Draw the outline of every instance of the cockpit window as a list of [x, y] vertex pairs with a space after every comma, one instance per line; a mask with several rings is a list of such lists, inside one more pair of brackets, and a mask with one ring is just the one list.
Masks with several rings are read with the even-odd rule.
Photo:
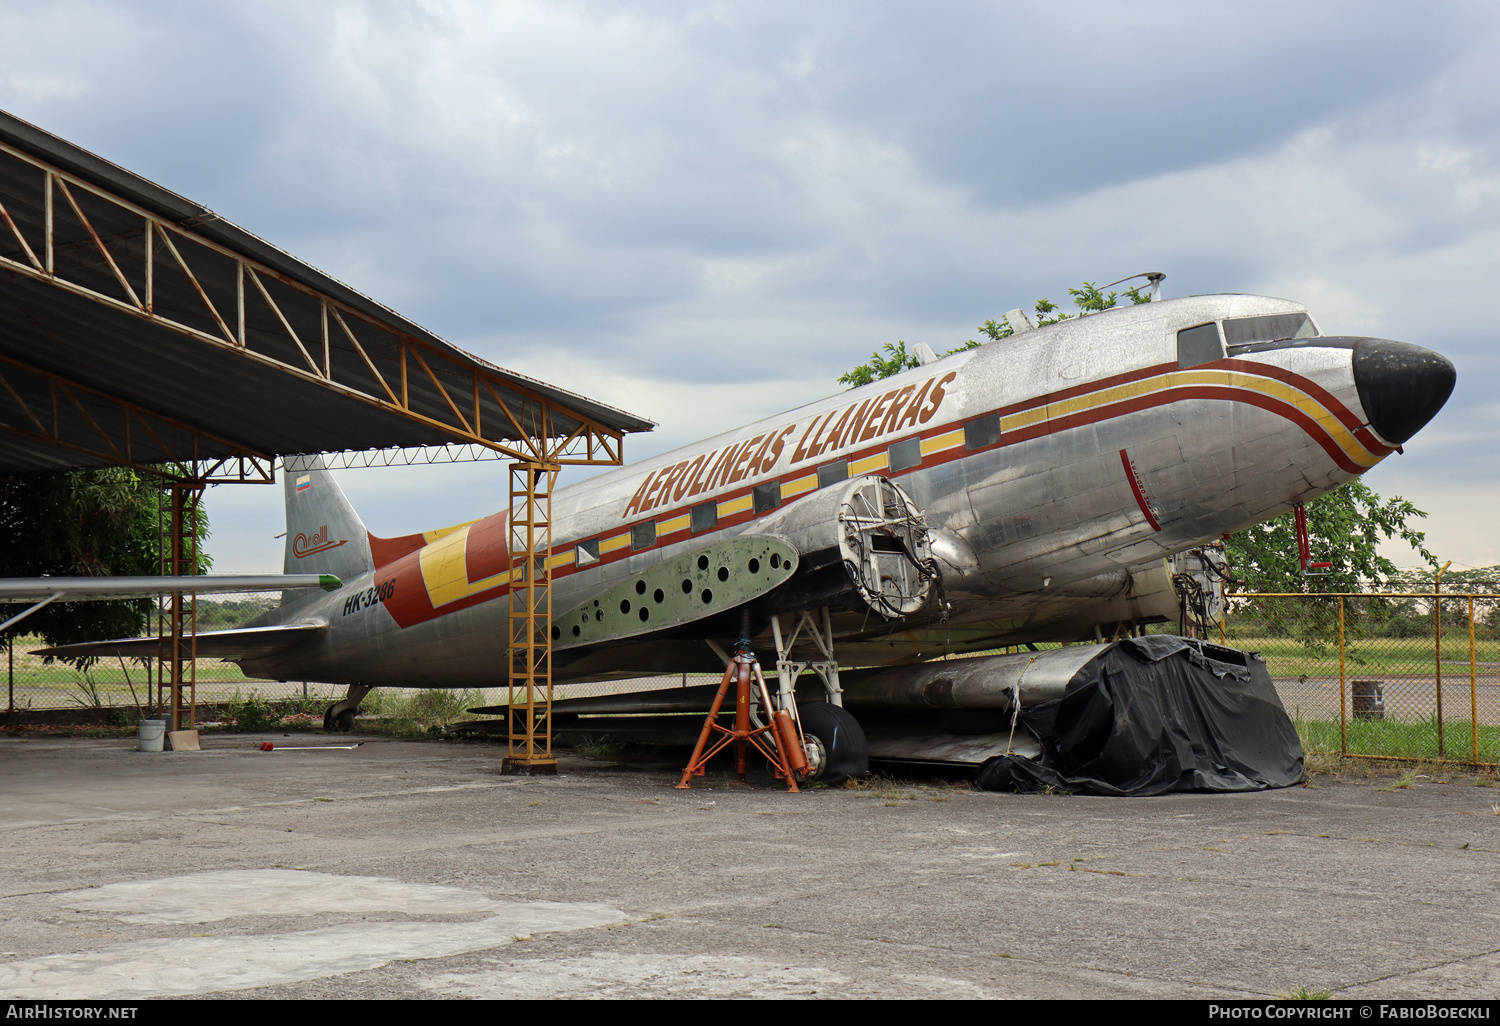
[[1225, 353], [1217, 324], [1209, 323], [1179, 331], [1177, 335], [1178, 345], [1178, 362], [1180, 368], [1188, 368], [1223, 358]]
[[1305, 313], [1288, 313], [1283, 314], [1227, 319], [1223, 323], [1225, 337], [1229, 346], [1294, 339], [1312, 338], [1318, 333], [1310, 317]]

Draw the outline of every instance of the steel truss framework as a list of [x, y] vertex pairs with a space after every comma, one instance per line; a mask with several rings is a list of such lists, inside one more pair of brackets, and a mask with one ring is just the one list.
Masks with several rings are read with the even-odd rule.
[[550, 560], [551, 550], [551, 494], [559, 474], [556, 464], [525, 463], [511, 464], [508, 530], [511, 573], [509, 601], [509, 681], [508, 694], [509, 748], [504, 767], [511, 772], [555, 773], [556, 761], [551, 749], [551, 705], [552, 701]]
[[[193, 523], [206, 484], [275, 482], [275, 458], [323, 451], [330, 466], [361, 466], [485, 459], [511, 460], [511, 566], [520, 569], [511, 593], [510, 686], [513, 707], [511, 757], [514, 767], [551, 767], [550, 498], [560, 466], [621, 464], [624, 431], [649, 429], [650, 424], [582, 399], [571, 403], [443, 344], [418, 336], [397, 316], [386, 317], [279, 271], [198, 231], [216, 215], [172, 219], [0, 140], [0, 281], [24, 282], [94, 313], [77, 317], [70, 330], [96, 340], [109, 336], [100, 323], [149, 325], [158, 348], [199, 344], [205, 357], [237, 356], [261, 376], [288, 383], [287, 394], [334, 395], [357, 408], [395, 413], [426, 445], [392, 438], [360, 452], [361, 446], [249, 445], [225, 429], [210, 430], [169, 402], [166, 413], [99, 388], [80, 367], [76, 376], [0, 353], [0, 464], [8, 448], [29, 458], [35, 468], [122, 465], [158, 477], [169, 494], [163, 527], [163, 571], [191, 574], [197, 565]], [[161, 604], [159, 700], [170, 707], [174, 728], [191, 726], [194, 706], [193, 598], [175, 594]], [[36, 313], [21, 312], [33, 337], [58, 341]], [[579, 409], [606, 410], [603, 420]]]
[[[55, 446], [95, 464], [113, 463], [168, 481], [196, 481], [206, 484], [233, 483], [275, 483], [274, 458], [212, 434], [190, 424], [70, 381], [66, 378], [0, 354], [0, 393], [11, 400], [23, 416], [1, 426], [6, 433]], [[229, 453], [212, 460], [204, 460], [204, 449]]]
[[[194, 725], [196, 705], [196, 595], [174, 591], [158, 600], [157, 630], [159, 642], [158, 651], [163, 653], [158, 679], [156, 709], [167, 713], [170, 730], [188, 730]], [[169, 503], [158, 506], [161, 574], [174, 576], [198, 573], [199, 560], [197, 526], [201, 515], [202, 483], [174, 481], [165, 487]]]
[[[230, 351], [257, 364], [389, 411], [441, 432], [450, 442], [487, 447], [509, 459], [571, 465], [612, 465], [621, 462], [622, 433], [504, 375], [403, 330], [393, 319], [380, 319], [192, 231], [193, 225], [171, 221], [0, 141], [0, 155], [32, 172], [18, 175], [35, 193], [0, 205], [0, 270], [46, 284], [217, 350]], [[191, 456], [181, 445], [141, 462], [181, 461]], [[23, 430], [37, 431], [32, 417], [23, 415], [16, 424]]]

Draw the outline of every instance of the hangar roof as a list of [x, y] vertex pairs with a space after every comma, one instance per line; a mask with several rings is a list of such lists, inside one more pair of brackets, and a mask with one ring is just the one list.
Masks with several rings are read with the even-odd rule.
[[122, 462], [126, 464], [477, 443], [521, 457], [546, 451], [563, 462], [619, 462], [621, 435], [654, 427], [642, 418], [482, 360], [204, 207], [0, 110], [0, 473]]

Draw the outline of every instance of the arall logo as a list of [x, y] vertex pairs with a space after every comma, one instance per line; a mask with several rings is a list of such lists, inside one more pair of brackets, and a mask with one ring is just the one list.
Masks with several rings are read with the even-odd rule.
[[294, 557], [301, 559], [344, 545], [348, 541], [343, 539], [330, 542], [328, 538], [328, 525], [321, 526], [315, 534], [310, 537], [300, 532], [294, 537], [292, 548]]

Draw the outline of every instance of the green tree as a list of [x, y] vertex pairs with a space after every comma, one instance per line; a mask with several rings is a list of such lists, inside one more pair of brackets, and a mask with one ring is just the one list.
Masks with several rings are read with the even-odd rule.
[[1435, 556], [1425, 547], [1425, 534], [1413, 524], [1428, 515], [1400, 496], [1385, 500], [1357, 478], [1306, 504], [1307, 522], [1312, 561], [1332, 563], [1325, 574], [1304, 575], [1300, 562], [1294, 516], [1291, 512], [1230, 536], [1226, 552], [1232, 572], [1245, 590], [1280, 592], [1336, 592], [1388, 587], [1401, 573], [1393, 562], [1380, 554], [1377, 547], [1384, 541], [1398, 539], [1409, 545], [1424, 562], [1436, 568]]
[[[882, 350], [875, 350], [868, 362], [856, 366], [838, 378], [838, 382], [853, 389], [918, 366], [917, 356], [907, 351], [905, 341], [899, 341], [894, 344], [886, 344]], [[1035, 304], [1036, 326], [1040, 327], [1114, 307], [1122, 294], [1113, 292], [1104, 293], [1092, 283], [1085, 282], [1082, 287], [1068, 290], [1077, 310], [1075, 314], [1063, 313], [1058, 306], [1044, 297]], [[1012, 336], [1013, 331], [1008, 324], [990, 319], [976, 329], [992, 342]], [[1122, 293], [1135, 304], [1150, 302], [1150, 296], [1133, 287]], [[943, 352], [944, 356], [976, 348], [983, 343], [970, 338], [966, 343]]]
[[[159, 514], [166, 499], [154, 481], [128, 469], [111, 467], [50, 473], [16, 475], [0, 479], [0, 534], [7, 542], [0, 550], [0, 576], [24, 577], [57, 576], [154, 575], [160, 572]], [[17, 628], [40, 635], [49, 646], [144, 633], [153, 603], [150, 598], [110, 602], [55, 603], [35, 613]], [[209, 530], [200, 506], [195, 529], [199, 542], [198, 572], [206, 571], [212, 562], [201, 550]]]

